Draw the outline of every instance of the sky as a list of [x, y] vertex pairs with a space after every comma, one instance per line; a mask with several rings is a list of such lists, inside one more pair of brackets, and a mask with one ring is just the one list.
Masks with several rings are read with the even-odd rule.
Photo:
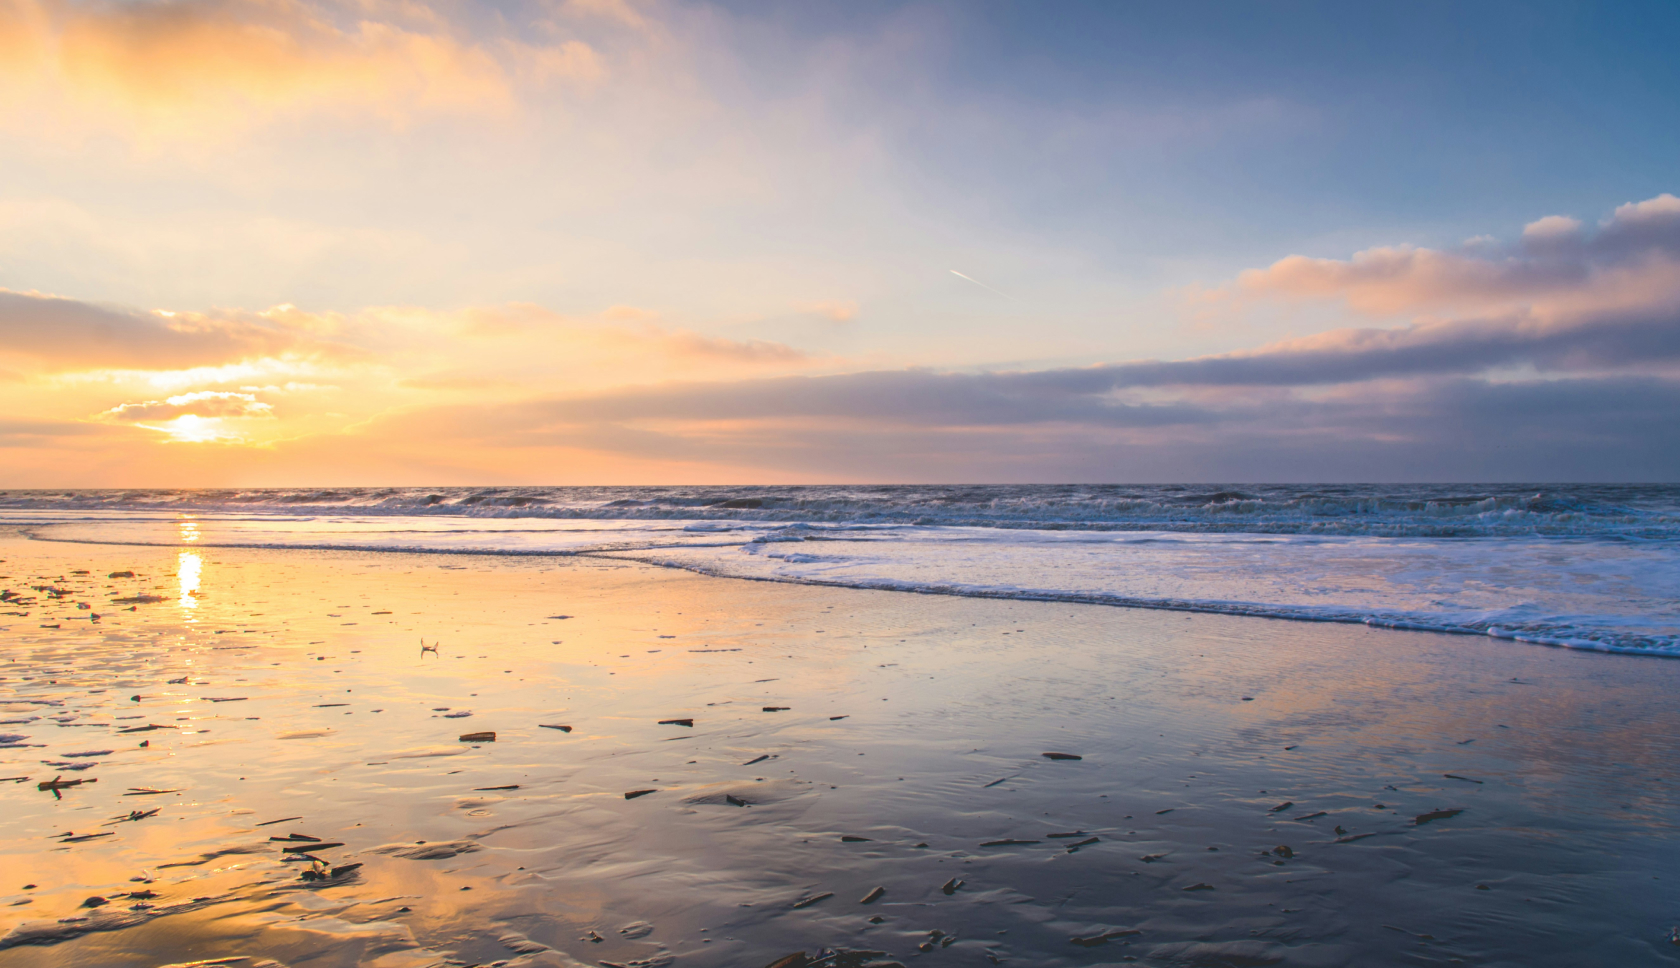
[[1680, 60], [1671, 53], [1680, 13], [1674, 3], [1294, 3], [688, 2], [681, 0], [0, 0], [0, 488], [879, 482], [1680, 481]]

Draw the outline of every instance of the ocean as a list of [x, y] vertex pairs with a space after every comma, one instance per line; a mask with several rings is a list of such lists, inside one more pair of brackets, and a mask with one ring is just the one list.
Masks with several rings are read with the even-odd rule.
[[722, 577], [992, 598], [1062, 601], [1437, 631], [1616, 653], [1680, 657], [1680, 485], [1109, 485], [654, 487], [522, 487], [0, 491], [0, 523], [20, 526], [37, 540], [166, 546], [299, 548], [489, 555], [582, 555], [634, 560]]

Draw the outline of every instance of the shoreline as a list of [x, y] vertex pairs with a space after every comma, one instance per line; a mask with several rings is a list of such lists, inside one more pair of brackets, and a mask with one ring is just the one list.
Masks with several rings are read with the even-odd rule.
[[[1390, 964], [1668, 964], [1677, 810], [1675, 666], [1497, 640], [1318, 623], [1255, 623], [1220, 615], [718, 578], [604, 557], [453, 556], [52, 544], [0, 538], [7, 587], [82, 568], [93, 586], [126, 564], [163, 600], [89, 626], [10, 629], [3, 698], [58, 701], [29, 723], [0, 727], [48, 746], [2, 751], [33, 780], [6, 786], [0, 853], [40, 886], [0, 897], [3, 931], [132, 905], [77, 908], [85, 897], [132, 890], [142, 870], [164, 905], [230, 896], [154, 920], [44, 944], [0, 947], [0, 965], [56, 965], [65, 957], [146, 968], [233, 953], [317, 964], [420, 965], [448, 958], [517, 964], [754, 965], [825, 946], [966, 964]], [[344, 841], [328, 859], [365, 865], [342, 881], [312, 888], [263, 836], [273, 829]], [[52, 795], [33, 786], [81, 748], [117, 750], [78, 774], [103, 781]], [[116, 731], [120, 714], [163, 726], [144, 749]], [[400, 852], [434, 844], [473, 845], [450, 856], [418, 859]], [[136, 805], [164, 807], [163, 816], [99, 827]], [[125, 786], [181, 787], [182, 793], [123, 799]], [[197, 591], [183, 595], [184, 554], [195, 555]], [[456, 735], [495, 729], [495, 744], [460, 744]], [[117, 835], [65, 844], [62, 830]], [[415, 633], [444, 650], [416, 655]], [[296, 824], [253, 825], [298, 813]]]
[[[594, 559], [636, 562], [715, 578], [846, 589], [1013, 601], [1024, 601], [1166, 611], [1295, 622], [1340, 624], [1388, 630], [1489, 638], [1545, 647], [1661, 659], [1680, 659], [1680, 653], [1665, 645], [1619, 645], [1586, 638], [1546, 637], [1495, 626], [1482, 628], [1423, 622], [1374, 614], [1316, 614], [1301, 606], [1283, 606], [1249, 602], [1198, 602], [1098, 594], [1047, 592], [1024, 589], [966, 588], [880, 581], [848, 582], [816, 578], [732, 573], [700, 564], [657, 558], [657, 549], [614, 549], [573, 551], [522, 549], [455, 549], [419, 546], [346, 547], [343, 543], [227, 543], [197, 542], [194, 547], [282, 552], [295, 551], [514, 558]], [[30, 531], [30, 524], [6, 525], [31, 541], [136, 548], [181, 548], [179, 544], [41, 536]]]

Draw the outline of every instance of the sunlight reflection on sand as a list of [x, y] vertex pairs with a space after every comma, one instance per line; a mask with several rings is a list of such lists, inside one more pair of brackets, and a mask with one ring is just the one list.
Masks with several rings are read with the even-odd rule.
[[[0, 964], [154, 966], [236, 955], [288, 964], [397, 966], [440, 963], [757, 965], [822, 946], [877, 952], [880, 963], [940, 952], [954, 964], [1082, 965], [1135, 958], [1145, 963], [1380, 964], [1414, 956], [1482, 964], [1667, 963], [1665, 908], [1655, 879], [1675, 870], [1675, 662], [1555, 651], [1489, 640], [1211, 616], [734, 582], [607, 561], [50, 545], [8, 540], [0, 550], [11, 589], [50, 586], [6, 619], [5, 764], [0, 843], [8, 872]], [[35, 786], [56, 776], [98, 781], [52, 793]], [[1464, 813], [1419, 825], [1414, 819], [1443, 807]], [[491, 730], [493, 744], [458, 741]]]

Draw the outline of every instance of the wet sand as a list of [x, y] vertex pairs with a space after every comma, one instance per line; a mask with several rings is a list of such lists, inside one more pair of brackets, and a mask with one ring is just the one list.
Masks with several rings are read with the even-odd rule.
[[0, 643], [0, 803], [0, 966], [310, 965], [765, 966], [797, 951], [826, 965], [1674, 965], [1680, 897], [1680, 661], [1566, 651], [1491, 639], [1244, 618], [731, 581], [614, 560], [125, 547], [37, 542], [0, 535]]

